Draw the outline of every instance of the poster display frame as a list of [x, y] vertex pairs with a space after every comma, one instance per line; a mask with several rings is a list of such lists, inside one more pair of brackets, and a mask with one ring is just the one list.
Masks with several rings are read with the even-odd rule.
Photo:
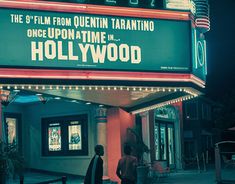
[[[42, 156], [84, 156], [88, 155], [88, 114], [78, 114], [80, 115], [76, 115], [62, 116], [56, 117], [42, 118], [41, 121], [42, 128], [41, 131], [42, 138], [41, 142], [42, 148]], [[81, 134], [79, 136], [80, 139], [78, 143], [79, 145], [81, 141], [81, 144], [78, 149], [69, 149], [69, 127], [75, 123], [73, 122], [78, 122], [75, 124], [80, 126], [80, 130]], [[49, 129], [55, 127], [60, 127], [60, 134], [58, 135], [59, 139], [57, 140], [61, 140], [60, 145], [61, 143], [61, 149], [57, 150], [50, 150], [49, 139]]]

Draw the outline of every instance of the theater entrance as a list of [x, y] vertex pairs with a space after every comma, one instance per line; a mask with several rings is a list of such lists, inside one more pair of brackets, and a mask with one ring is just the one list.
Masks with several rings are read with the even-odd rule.
[[166, 161], [168, 166], [172, 167], [170, 168], [175, 168], [175, 147], [174, 130], [174, 126], [173, 122], [171, 122], [156, 120], [158, 121], [155, 121], [155, 149], [156, 160]]

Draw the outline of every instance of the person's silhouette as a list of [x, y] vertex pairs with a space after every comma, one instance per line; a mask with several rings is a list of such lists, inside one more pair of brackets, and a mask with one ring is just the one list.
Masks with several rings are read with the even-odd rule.
[[84, 184], [102, 184], [103, 170], [103, 161], [101, 157], [102, 156], [104, 155], [104, 149], [102, 145], [96, 145], [95, 148], [95, 155], [92, 159], [87, 170], [84, 182]]
[[116, 172], [117, 176], [121, 179], [121, 184], [135, 184], [136, 182], [137, 175], [136, 171], [137, 163], [137, 158], [133, 156], [131, 156], [132, 149], [131, 148], [129, 145], [125, 145], [124, 148], [124, 153], [125, 155], [119, 160]]

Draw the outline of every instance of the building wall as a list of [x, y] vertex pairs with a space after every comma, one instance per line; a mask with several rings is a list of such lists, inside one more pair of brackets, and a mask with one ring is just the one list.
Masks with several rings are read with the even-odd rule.
[[187, 147], [185, 147], [185, 154], [187, 158], [193, 157], [197, 154], [199, 157], [199, 159], [202, 159], [202, 155], [205, 154], [209, 155], [210, 159], [212, 160], [214, 156], [213, 150], [214, 144], [214, 140], [213, 140], [215, 132], [214, 131], [214, 124], [212, 118], [212, 114], [213, 102], [208, 99], [201, 97], [199, 97], [183, 103], [184, 115], [184, 133], [185, 133], [184, 137], [185, 145], [187, 141]]
[[107, 117], [107, 123], [108, 121], [107, 128], [107, 137], [108, 137], [107, 141], [108, 147], [107, 151], [108, 157], [108, 174], [111, 180], [118, 181], [119, 181], [118, 177], [116, 175], [116, 170], [118, 162], [122, 155], [122, 146], [125, 141], [126, 133], [126, 129], [129, 127], [133, 127], [134, 123], [134, 116], [118, 108], [112, 108], [108, 110]]
[[183, 132], [183, 128], [184, 124], [183, 119], [183, 113], [182, 102], [179, 102], [174, 104], [176, 114], [177, 114], [175, 122], [175, 124], [177, 128], [175, 131], [176, 143], [176, 168], [178, 169], [182, 169], [183, 167], [183, 160], [182, 156], [184, 155], [184, 147]]
[[[90, 161], [94, 154], [94, 147], [96, 144], [97, 135], [94, 109], [90, 106], [61, 101], [56, 101], [50, 102], [50, 101], [46, 104], [36, 103], [28, 105], [18, 105], [12, 104], [4, 110], [4, 112], [21, 114], [22, 120], [22, 150], [28, 168], [57, 172], [67, 173], [84, 176]], [[89, 117], [88, 124], [88, 144], [89, 156], [52, 156], [44, 157], [41, 155], [42, 151], [41, 149], [42, 145], [41, 138], [42, 140], [41, 121], [42, 118], [56, 117], [81, 114], [84, 113], [88, 113]], [[118, 161], [122, 155], [122, 145], [124, 144], [126, 135], [126, 128], [134, 126], [134, 116], [118, 108], [108, 109], [107, 120], [107, 149], [108, 163], [108, 174], [112, 180], [118, 181], [116, 174], [116, 169]]]
[[[88, 165], [94, 153], [94, 148], [96, 137], [96, 133], [95, 129], [96, 127], [93, 110], [90, 106], [77, 104], [68, 102], [58, 101], [53, 102], [49, 102], [45, 105], [41, 104], [33, 104], [25, 106], [19, 106], [11, 105], [7, 108], [7, 112], [22, 113], [22, 117], [23, 151], [26, 162], [28, 167], [35, 169], [51, 171], [56, 172], [61, 172], [79, 175], [85, 175]], [[42, 157], [41, 152], [41, 118], [52, 117], [56, 117], [70, 115], [75, 115], [83, 113], [88, 113], [89, 117], [88, 124], [88, 144], [89, 156], [70, 156], [62, 157], [64, 156], [56, 157]]]

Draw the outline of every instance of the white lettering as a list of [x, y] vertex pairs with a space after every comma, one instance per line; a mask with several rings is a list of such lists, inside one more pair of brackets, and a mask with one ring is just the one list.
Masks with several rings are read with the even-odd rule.
[[32, 61], [42, 61], [46, 59], [48, 60], [63, 61], [79, 61], [81, 57], [81, 62], [85, 63], [88, 62], [96, 64], [101, 63], [99, 64], [103, 64], [106, 62], [129, 62], [132, 64], [139, 64], [141, 61], [141, 48], [138, 46], [130, 46], [126, 44], [122, 44], [118, 45], [115, 43], [110, 43], [107, 45], [87, 44], [79, 43], [75, 46], [73, 41], [64, 42], [62, 41], [46, 40], [48, 41], [42, 42], [31, 41], [31, 55]]
[[67, 55], [63, 55], [63, 48], [62, 41], [58, 41], [58, 59], [61, 60], [67, 60], [68, 58], [68, 56]]
[[68, 51], [69, 53], [68, 54], [69, 60], [78, 60], [78, 56], [74, 56], [73, 53], [73, 42], [69, 41], [68, 44]]
[[118, 45], [114, 44], [110, 43], [112, 44], [108, 44], [107, 51], [108, 52], [107, 55], [108, 60], [114, 62], [117, 60], [117, 54], [118, 56], [117, 51], [117, 46]]
[[127, 44], [121, 44], [119, 47], [119, 57], [122, 62], [128, 62], [130, 58], [129, 53], [129, 48]]
[[90, 45], [89, 44], [85, 44], [85, 48], [82, 44], [78, 44], [81, 50], [82, 54], [82, 62], [87, 62], [87, 52]]
[[51, 60], [56, 58], [56, 45], [55, 41], [49, 40], [48, 39], [45, 43], [45, 49], [44, 53], [45, 51], [45, 56], [47, 59], [51, 59]]
[[140, 47], [136, 46], [131, 46], [131, 63], [135, 64], [139, 64], [141, 61], [141, 51]]
[[37, 42], [33, 41], [31, 43], [31, 54], [32, 52], [31, 57], [33, 61], [36, 61], [37, 59], [36, 55], [37, 56], [38, 54], [38, 59], [39, 61], [43, 61], [43, 42], [38, 42], [38, 46], [36, 49], [36, 43]]
[[96, 50], [94, 46], [95, 45], [92, 45], [90, 46], [92, 58], [94, 63], [104, 63], [106, 50], [106, 45], [101, 46], [101, 49], [99, 44], [98, 46], [97, 44]]

